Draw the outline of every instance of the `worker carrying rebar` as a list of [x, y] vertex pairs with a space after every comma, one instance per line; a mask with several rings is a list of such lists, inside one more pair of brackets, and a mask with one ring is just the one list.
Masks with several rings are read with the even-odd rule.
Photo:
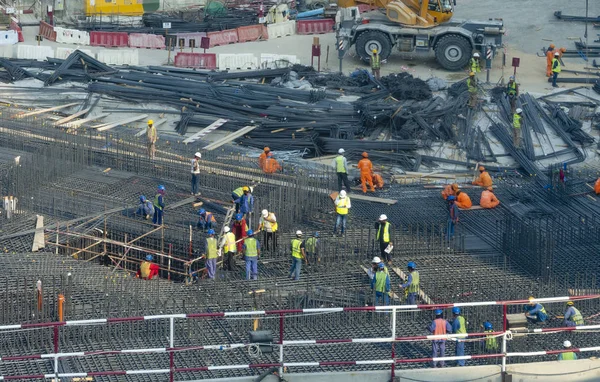
[[264, 249], [268, 251], [271, 250], [276, 250], [277, 246], [277, 237], [278, 225], [276, 217], [274, 213], [265, 209], [261, 211], [261, 216], [259, 222], [259, 231], [263, 231], [263, 237]]
[[274, 157], [274, 156], [273, 152], [269, 152], [266, 159], [264, 167], [264, 172], [267, 173], [271, 174], [282, 171], [282, 167], [279, 163]]
[[477, 73], [481, 72], [480, 60], [480, 56], [479, 52], [474, 52], [471, 59], [470, 58], [469, 66], [470, 72]]
[[594, 187], [594, 191], [596, 195], [600, 195], [600, 178], [598, 178], [595, 183]]
[[223, 269], [227, 271], [233, 271], [234, 259], [236, 252], [236, 239], [234, 234], [228, 226], [223, 227], [224, 234], [221, 240], [220, 246], [224, 254]]
[[407, 305], [416, 305], [417, 296], [420, 290], [420, 278], [419, 273], [416, 269], [416, 263], [411, 261], [407, 265], [409, 274], [408, 275], [406, 283], [400, 285], [400, 288], [404, 289], [406, 294], [407, 300]]
[[370, 57], [370, 61], [372, 73], [374, 77], [378, 80], [380, 79], [380, 71], [381, 65], [380, 56], [378, 53], [377, 49], [372, 49], [372, 51]]
[[[371, 287], [375, 292], [375, 301], [374, 306], [381, 305], [385, 306], [389, 305], [389, 293], [391, 289], [390, 280], [389, 274], [386, 271], [385, 266], [382, 262], [377, 265], [378, 269], [371, 281]], [[381, 298], [381, 304], [378, 303]]]
[[469, 96], [468, 106], [473, 109], [477, 106], [478, 99], [477, 95], [478, 91], [477, 79], [475, 77], [475, 72], [471, 71], [467, 80], [467, 85]]
[[[465, 318], [461, 314], [461, 309], [458, 307], [453, 307], [452, 311], [453, 315], [452, 328], [452, 332], [455, 334], [467, 334], [466, 323]], [[464, 351], [465, 343], [463, 339], [457, 338], [455, 346], [455, 356], [459, 357], [465, 355]], [[457, 366], [465, 366], [465, 360], [457, 360]]]
[[444, 200], [447, 200], [448, 196], [455, 196], [457, 191], [459, 190], [459, 187], [457, 183], [452, 183], [454, 184], [449, 184], [445, 186], [441, 193]]
[[217, 241], [215, 237], [215, 231], [212, 229], [208, 229], [208, 237], [205, 241], [205, 248], [204, 252], [206, 256], [206, 263], [207, 275], [209, 279], [214, 279], [216, 274], [216, 265], [218, 256]]
[[312, 236], [306, 239], [305, 244], [305, 250], [308, 261], [314, 264], [318, 264], [320, 262], [319, 251], [319, 232], [315, 232]]
[[514, 113], [513, 116], [513, 145], [517, 148], [521, 146], [521, 132], [522, 120], [523, 116], [522, 115], [523, 111], [521, 108], [517, 108]]
[[567, 304], [567, 309], [564, 314], [564, 325], [567, 327], [572, 327], [584, 325], [583, 317], [581, 313], [574, 305], [573, 301], [567, 301], [566, 306]]
[[213, 213], [209, 212], [204, 209], [200, 209], [198, 212], [199, 219], [197, 223], [197, 228], [203, 230], [208, 230], [216, 228], [216, 220]]
[[491, 187], [493, 183], [492, 180], [491, 176], [489, 174], [486, 170], [484, 166], [479, 166], [479, 170], [480, 174], [476, 180], [471, 183], [474, 185], [485, 187]]
[[547, 77], [552, 77], [552, 63], [554, 56], [554, 52], [555, 46], [554, 44], [550, 44], [546, 51], [546, 73]]
[[555, 51], [554, 56], [554, 57], [552, 61], [552, 86], [554, 87], [558, 87], [557, 83], [556, 83], [559, 73], [560, 75], [561, 70], [560, 57], [560, 53]]
[[156, 146], [155, 146], [158, 139], [158, 136], [157, 131], [154, 125], [153, 120], [148, 120], [147, 125], [146, 133], [147, 139], [147, 145], [148, 155], [149, 159], [154, 159], [155, 157]]
[[165, 203], [164, 198], [166, 190], [164, 185], [159, 185], [157, 190], [157, 194], [155, 195], [153, 205], [155, 212], [153, 219], [153, 224], [158, 225], [163, 225], [163, 220]]
[[200, 195], [199, 190], [200, 167], [201, 152], [196, 152], [191, 162], [191, 195]]
[[265, 165], [267, 158], [268, 153], [269, 155], [270, 149], [269, 147], [264, 147], [263, 152], [259, 155], [258, 162], [259, 167], [263, 170], [264, 170]]
[[346, 230], [347, 217], [351, 206], [351, 200], [347, 195], [345, 190], [341, 190], [336, 198], [334, 202], [335, 206], [336, 216], [336, 221], [334, 227], [333, 234], [337, 235], [338, 228], [340, 229], [341, 235], [344, 235]]
[[235, 236], [237, 249], [237, 254], [242, 254], [243, 244], [241, 240], [247, 236], [247, 231], [248, 231], [246, 222], [243, 217], [241, 213], [235, 215], [235, 220], [232, 225], [232, 231]]
[[338, 156], [335, 157], [332, 162], [332, 165], [335, 170], [337, 175], [338, 187], [338, 191], [342, 191], [342, 183], [344, 184], [347, 193], [350, 193], [351, 187], [348, 177], [347, 168], [348, 168], [346, 159], [344, 156], [345, 151], [342, 147], [338, 151]]
[[[380, 250], [380, 256], [386, 263], [390, 264], [392, 260], [392, 250], [393, 245], [392, 238], [393, 237], [392, 226], [388, 220], [387, 215], [381, 214], [377, 222], [375, 222], [376, 235], [376, 239], [379, 244]], [[388, 251], [388, 247], [390, 248]]]
[[371, 161], [368, 158], [368, 153], [363, 151], [362, 155], [362, 159], [358, 162], [357, 167], [360, 171], [361, 186], [364, 194], [367, 192], [367, 182], [370, 186], [370, 191], [375, 192], [374, 184], [372, 177], [372, 170], [373, 166]]
[[455, 202], [458, 208], [463, 209], [470, 209], [472, 206], [472, 202], [470, 198], [467, 193], [459, 189], [456, 193], [456, 200]]
[[524, 306], [525, 315], [528, 321], [532, 323], [539, 323], [547, 321], [548, 315], [544, 307], [539, 303], [535, 302], [535, 298], [531, 295], [529, 298], [529, 304], [525, 305]]
[[447, 201], [448, 214], [447, 225], [447, 239], [449, 243], [454, 237], [455, 226], [459, 221], [459, 211], [458, 207], [455, 202], [456, 198], [454, 195], [449, 195]]
[[[433, 335], [444, 335], [452, 333], [452, 328], [448, 321], [443, 318], [443, 311], [439, 309], [434, 310], [435, 318], [429, 326], [428, 329]], [[437, 340], [432, 340], [432, 358], [445, 357], [445, 349], [446, 339], [441, 339]], [[433, 368], [440, 367], [444, 367], [446, 362], [442, 361], [437, 361], [433, 360]]]
[[260, 243], [257, 239], [253, 237], [254, 233], [251, 229], [247, 231], [247, 236], [243, 242], [244, 257], [246, 268], [246, 280], [250, 280], [250, 278], [257, 281], [258, 271], [257, 264], [260, 253]]
[[242, 214], [246, 218], [253, 210], [254, 202], [254, 198], [251, 192], [253, 191], [253, 187], [245, 186], [243, 188], [243, 192], [239, 199], [233, 201], [236, 203], [236, 208], [239, 204], [239, 209], [236, 211]]
[[374, 188], [380, 190], [382, 190], [384, 187], [384, 180], [381, 174], [373, 172], [372, 173], [372, 179], [374, 183]]
[[500, 202], [496, 197], [493, 192], [493, 187], [490, 186], [485, 190], [482, 193], [480, 199], [480, 206], [483, 208], [487, 209], [491, 209], [497, 207], [500, 203]]
[[146, 220], [153, 218], [155, 212], [154, 207], [152, 202], [148, 200], [147, 199], [144, 195], [141, 195], [139, 199], [140, 203], [136, 212], [136, 215], [139, 215], [144, 216]]
[[152, 263], [153, 259], [152, 255], [148, 254], [145, 259], [145, 260], [141, 262], [140, 267], [137, 273], [136, 272], [136, 277], [141, 278], [145, 280], [151, 280], [153, 277], [158, 275], [160, 269], [157, 264]]
[[516, 107], [516, 101], [518, 97], [519, 93], [519, 89], [518, 85], [515, 80], [515, 76], [510, 76], [509, 81], [507, 85], [506, 90], [507, 97], [511, 106], [511, 110], [513, 113]]
[[[484, 342], [484, 348], [487, 353], [495, 353], [497, 352], [499, 347], [498, 344], [497, 338], [495, 335], [491, 334], [487, 334], [485, 337]], [[489, 321], [485, 321], [483, 325], [484, 333], [493, 333], [493, 325]]]
[[302, 239], [303, 235], [302, 231], [298, 230], [297, 229], [295, 238], [291, 240], [291, 245], [292, 263], [289, 272], [289, 278], [297, 281], [300, 279], [300, 275], [302, 266], [302, 260], [306, 258], [306, 249], [305, 241]]
[[[558, 354], [558, 361], [560, 361], [577, 360], [577, 356], [575, 352], [571, 351], [567, 351], [569, 352], [563, 352]], [[571, 349], [572, 345], [570, 341], [566, 339], [563, 343], [564, 350], [565, 349]]]

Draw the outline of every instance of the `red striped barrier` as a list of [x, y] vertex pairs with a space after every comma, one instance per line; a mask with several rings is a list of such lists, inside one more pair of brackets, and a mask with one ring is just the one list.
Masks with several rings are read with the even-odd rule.
[[13, 30], [17, 32], [18, 36], [18, 41], [20, 42], [24, 42], [24, 38], [22, 32], [22, 30], [15, 19], [11, 17], [11, 22], [9, 28], [11, 30]]
[[113, 32], [95, 31], [91, 31], [90, 34], [90, 45], [93, 46], [116, 47], [127, 47], [129, 42], [129, 35], [125, 32]]
[[238, 42], [238, 35], [236, 29], [227, 30], [216, 32], [208, 32], [207, 35], [210, 39], [210, 47], [226, 45], [236, 43]]
[[55, 31], [53, 26], [43, 21], [40, 21], [39, 30], [38, 34], [43, 36], [46, 40], [52, 41], [56, 41], [57, 35]]
[[130, 33], [129, 36], [128, 43], [129, 47], [135, 48], [158, 49], [165, 49], [165, 37], [161, 35], [150, 34], [134, 33]]
[[237, 28], [238, 42], [247, 42], [264, 40], [268, 40], [268, 30], [266, 26], [259, 24], [260, 25], [255, 25], [239, 27]]
[[216, 69], [217, 65], [217, 59], [216, 54], [212, 53], [196, 53], [178, 52], [175, 57], [175, 66], [178, 67], [192, 68], [207, 69]]
[[296, 33], [302, 35], [333, 33], [334, 20], [330, 19], [314, 19], [312, 20], [297, 20], [296, 25]]

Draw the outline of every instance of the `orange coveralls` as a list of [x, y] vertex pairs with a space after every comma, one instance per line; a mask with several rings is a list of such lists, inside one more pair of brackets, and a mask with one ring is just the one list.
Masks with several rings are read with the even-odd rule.
[[480, 186], [484, 187], [488, 187], [492, 186], [492, 181], [491, 177], [487, 171], [485, 171], [479, 174], [481, 175], [472, 184]]
[[468, 209], [472, 207], [472, 202], [470, 198], [466, 193], [461, 191], [458, 195], [456, 201], [456, 205], [460, 208], [464, 209]]
[[378, 189], [383, 189], [384, 185], [384, 181], [381, 175], [377, 173], [372, 173], [372, 178], [374, 183], [374, 187]]
[[492, 192], [488, 190], [484, 190], [481, 195], [480, 202], [480, 206], [484, 208], [489, 208], [487, 209], [494, 208], [501, 203], [499, 201]]
[[272, 158], [267, 158], [263, 169], [265, 173], [274, 173], [281, 170], [282, 168], [281, 166], [276, 159]]
[[595, 183], [595, 185], [594, 190], [597, 195], [600, 194], [600, 178], [598, 178], [598, 179]]
[[263, 151], [260, 155], [258, 159], [258, 163], [260, 168], [264, 170], [265, 164], [266, 164], [267, 156], [267, 152], [265, 152]]
[[370, 191], [373, 192], [375, 191], [371, 174], [372, 172], [372, 162], [368, 158], [364, 158], [359, 161], [357, 166], [360, 171], [360, 176], [363, 193], [367, 193], [367, 187], [366, 183], [368, 182], [371, 188]]

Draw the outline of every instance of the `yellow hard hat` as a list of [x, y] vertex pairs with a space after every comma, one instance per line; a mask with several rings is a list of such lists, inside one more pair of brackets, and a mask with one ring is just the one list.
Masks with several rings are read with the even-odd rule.
[[378, 52], [377, 49], [372, 49], [372, 53], [377, 53]]
[[470, 72], [469, 75], [469, 76], [473, 76], [476, 74], [474, 72]]
[[153, 125], [153, 120], [148, 120], [147, 124], [148, 122], [148, 125]]
[[571, 306], [575, 305], [574, 304], [573, 301], [567, 301], [566, 305]]
[[245, 191], [249, 191], [250, 190], [248, 186], [244, 186], [242, 190]]

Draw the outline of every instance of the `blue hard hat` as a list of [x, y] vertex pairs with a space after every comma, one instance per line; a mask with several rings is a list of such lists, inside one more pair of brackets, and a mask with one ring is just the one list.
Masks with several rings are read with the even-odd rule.
[[165, 191], [165, 186], [163, 185], [159, 185], [158, 188], [159, 191]]
[[442, 309], [436, 309], [434, 313], [435, 313], [436, 316], [442, 315], [443, 313]]
[[317, 237], [319, 237], [319, 232], [315, 232], [314, 236]]
[[243, 215], [239, 213], [238, 213], [236, 216], [236, 220], [240, 221], [241, 219], [242, 221]]
[[147, 262], [148, 261], [152, 261], [153, 260], [153, 256], [150, 254], [149, 253], [146, 257]]
[[210, 235], [214, 235], [215, 233], [216, 232], [212, 229], [209, 229], [207, 233]]
[[200, 209], [198, 212], [199, 215], [201, 215], [207, 212], [203, 209]]
[[379, 269], [384, 269], [385, 267], [384, 263], [379, 263], [378, 265]]
[[461, 313], [461, 311], [459, 307], [455, 307], [452, 309], [452, 313], [454, 314], [458, 314], [457, 315]]
[[146, 201], [146, 197], [143, 195], [142, 194], [139, 198], [142, 203]]
[[451, 195], [447, 197], [447, 200], [450, 201], [454, 200], [457, 198], [453, 195]]
[[249, 236], [252, 236], [254, 233], [252, 229], [250, 229], [247, 231], [247, 235]]
[[491, 323], [486, 321], [483, 325], [485, 330], [492, 330], [493, 327]]
[[409, 262], [407, 265], [408, 268], [416, 269], [416, 263], [412, 262]]

